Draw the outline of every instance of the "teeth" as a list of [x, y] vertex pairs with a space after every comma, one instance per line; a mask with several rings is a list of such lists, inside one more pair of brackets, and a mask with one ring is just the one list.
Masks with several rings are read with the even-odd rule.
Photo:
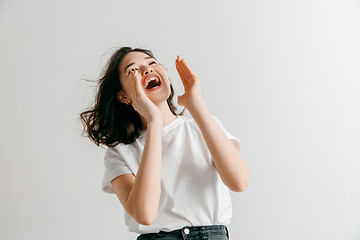
[[158, 84], [159, 80], [159, 79], [155, 77], [151, 77], [151, 78], [147, 80], [147, 82], [145, 86], [145, 89], [147, 87], [150, 81], [155, 80], [156, 80]]

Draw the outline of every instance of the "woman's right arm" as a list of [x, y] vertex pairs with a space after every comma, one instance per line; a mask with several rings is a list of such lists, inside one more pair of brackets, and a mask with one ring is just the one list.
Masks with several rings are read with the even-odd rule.
[[151, 225], [155, 220], [157, 215], [160, 197], [161, 178], [162, 148], [162, 120], [157, 120], [148, 121], [147, 128], [147, 135], [141, 160], [136, 177], [131, 174], [125, 174], [118, 177], [111, 181], [113, 189], [127, 213], [133, 217], [137, 222], [143, 225]]

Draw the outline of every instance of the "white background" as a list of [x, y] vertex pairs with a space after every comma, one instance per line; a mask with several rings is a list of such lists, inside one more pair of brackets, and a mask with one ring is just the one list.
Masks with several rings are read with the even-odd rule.
[[0, 239], [72, 240], [85, 239], [136, 239], [138, 234], [128, 232], [123, 219], [123, 210], [116, 196], [101, 192], [104, 150], [81, 135], [82, 126], [78, 116], [94, 100], [95, 84], [82, 79], [96, 80], [107, 59], [116, 48], [126, 46], [151, 49], [158, 60], [165, 65], [178, 95], [184, 92], [174, 64], [177, 54], [184, 58], [202, 81], [202, 93], [212, 113], [222, 121], [226, 129], [243, 141], [241, 153], [250, 170], [251, 180], [249, 188], [239, 193], [231, 193], [233, 204], [233, 220], [229, 227], [231, 239], [252, 240], [318, 240], [360, 240], [360, 146], [360, 93], [360, 2], [353, 0], [322, 0], [182, 1], [75, 1], [71, 0], [53, 1], [45, 0], [19, 1], [1, 0], [0, 5], [0, 104], [1, 108], [0, 215]]

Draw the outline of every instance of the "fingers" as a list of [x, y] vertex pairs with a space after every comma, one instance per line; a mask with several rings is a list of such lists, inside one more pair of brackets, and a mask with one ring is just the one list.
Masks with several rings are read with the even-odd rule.
[[134, 93], [136, 81], [136, 75], [135, 71], [132, 71], [131, 73], [131, 77], [132, 77], [131, 82], [132, 84], [131, 83], [132, 90]]
[[140, 81], [138, 77], [138, 73], [136, 69], [135, 71], [131, 72], [133, 85], [134, 89], [136, 92], [137, 94], [140, 90], [141, 92], [141, 86]]
[[187, 82], [187, 79], [183, 72], [183, 70], [177, 65], [176, 64], [176, 68], [183, 83], [184, 84], [188, 83]]
[[185, 61], [184, 60], [180, 58], [180, 60], [178, 62], [179, 68], [181, 71], [184, 77], [187, 79], [190, 77], [189, 74], [188, 68], [187, 70], [185, 63], [184, 65]]
[[187, 77], [186, 72], [184, 68], [183, 61], [185, 60], [181, 59], [178, 55], [177, 58], [175, 62], [177, 70], [178, 70], [179, 74], [182, 78], [186, 78]]
[[131, 75], [133, 80], [137, 80], [138, 77], [137, 70], [135, 70], [131, 72]]
[[187, 78], [190, 78], [196, 76], [195, 74], [190, 68], [184, 59], [183, 59], [178, 56], [177, 55], [176, 64], [177, 68], [179, 68], [180, 72], [181, 70], [183, 76]]
[[176, 67], [176, 68], [182, 81], [184, 86], [187, 84], [188, 84], [188, 77], [185, 72], [185, 70], [182, 64], [180, 63], [184, 60], [180, 58], [179, 57], [178, 55], [175, 63]]
[[131, 72], [131, 78], [132, 76], [131, 83], [132, 81], [131, 88], [131, 96], [132, 104], [136, 104], [137, 100], [141, 94], [141, 89], [140, 82], [138, 78], [138, 74], [135, 69], [135, 71]]

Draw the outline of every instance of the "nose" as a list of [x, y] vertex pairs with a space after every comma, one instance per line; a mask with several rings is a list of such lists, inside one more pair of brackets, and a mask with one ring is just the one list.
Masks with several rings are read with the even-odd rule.
[[144, 66], [143, 73], [143, 75], [147, 75], [153, 72], [153, 69], [149, 66]]

